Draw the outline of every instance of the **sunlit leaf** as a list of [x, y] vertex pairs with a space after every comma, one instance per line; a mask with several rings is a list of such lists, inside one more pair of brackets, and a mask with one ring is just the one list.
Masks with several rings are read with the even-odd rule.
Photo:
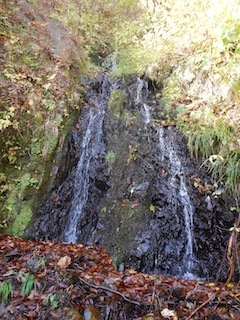
[[66, 269], [71, 263], [71, 257], [69, 256], [64, 256], [60, 258], [57, 264], [57, 266], [63, 269]]

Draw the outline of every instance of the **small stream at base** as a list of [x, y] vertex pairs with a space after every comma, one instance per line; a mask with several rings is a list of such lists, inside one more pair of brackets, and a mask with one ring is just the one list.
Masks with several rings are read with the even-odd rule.
[[[158, 114], [161, 110], [161, 102], [157, 101], [153, 93], [149, 92], [147, 82], [136, 77], [125, 85], [118, 80], [110, 80], [103, 75], [89, 85], [86, 102], [78, 122], [66, 141], [54, 182], [49, 187], [49, 193], [44, 196], [36, 212], [31, 231], [35, 239], [60, 241], [70, 243], [82, 243], [104, 247], [113, 258], [117, 267], [132, 268], [149, 273], [162, 273], [167, 275], [188, 278], [208, 277], [212, 274], [216, 274], [221, 264], [219, 257], [224, 253], [226, 236], [218, 227], [229, 228], [232, 222], [231, 216], [226, 216], [226, 207], [210, 195], [201, 194], [194, 186], [190, 177], [197, 177], [203, 185], [209, 182], [209, 178], [199, 169], [199, 165], [188, 154], [186, 144], [180, 132], [172, 127], [163, 127], [156, 124], [151, 118], [158, 118]], [[107, 104], [113, 90], [120, 90], [127, 99], [120, 108], [115, 110]], [[105, 156], [110, 152], [114, 155], [110, 168]], [[131, 121], [126, 122], [123, 115], [127, 113]], [[149, 209], [154, 206], [154, 212]], [[211, 209], [208, 205], [211, 200]]]

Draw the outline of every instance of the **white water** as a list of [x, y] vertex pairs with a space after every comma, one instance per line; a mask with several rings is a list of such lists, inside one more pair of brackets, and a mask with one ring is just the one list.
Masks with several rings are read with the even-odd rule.
[[[134, 101], [136, 105], [140, 103], [143, 103], [144, 100], [147, 96], [148, 89], [148, 85], [146, 81], [142, 80], [139, 78], [137, 78], [136, 85], [136, 96], [134, 100]], [[144, 96], [144, 89], [146, 93], [146, 96]]]
[[[78, 232], [81, 232], [78, 227], [78, 223], [86, 207], [89, 191], [89, 178], [92, 159], [96, 158], [96, 154], [100, 152], [101, 145], [100, 141], [103, 134], [102, 129], [105, 111], [105, 107], [89, 109], [88, 117], [84, 120], [87, 124], [83, 137], [81, 148], [81, 155], [77, 167], [74, 188], [74, 194], [70, 209], [68, 221], [64, 233], [64, 241], [70, 243], [76, 243], [78, 238]], [[161, 161], [168, 159], [169, 163], [170, 177], [170, 186], [180, 197], [181, 204], [183, 211], [186, 239], [186, 244], [184, 258], [183, 260], [185, 273], [184, 278], [192, 278], [195, 276], [192, 273], [193, 265], [196, 261], [194, 254], [194, 227], [193, 223], [194, 209], [186, 184], [186, 179], [183, 170], [184, 167], [178, 155], [170, 131], [168, 136], [164, 136], [165, 128], [156, 126], [152, 124], [157, 131], [159, 139], [159, 144]], [[139, 109], [145, 124], [151, 123], [151, 107], [145, 103], [148, 93], [148, 85], [144, 80], [138, 79], [134, 89], [135, 93], [134, 101], [135, 107]]]
[[[169, 169], [171, 172], [170, 186], [173, 190], [179, 188], [176, 192], [180, 193], [180, 199], [183, 210], [186, 238], [186, 246], [184, 258], [184, 263], [186, 272], [184, 276], [186, 278], [192, 278], [195, 276], [190, 272], [192, 271], [194, 262], [196, 262], [193, 245], [195, 243], [194, 234], [194, 225], [193, 221], [194, 213], [194, 207], [191, 200], [188, 190], [186, 186], [186, 179], [183, 170], [184, 167], [176, 151], [173, 140], [171, 138], [171, 132], [164, 138], [164, 128], [152, 124], [158, 132], [159, 138], [159, 144], [161, 155], [161, 161], [163, 161], [165, 157], [169, 160]], [[144, 101], [146, 100], [148, 91], [148, 83], [140, 79], [137, 79], [136, 92], [136, 96], [134, 100], [136, 105], [141, 107], [140, 111], [143, 117], [144, 122], [147, 124], [151, 123], [151, 118], [150, 107]]]
[[[185, 227], [186, 240], [186, 245], [184, 257], [184, 268], [186, 271], [183, 277], [191, 279], [195, 277], [191, 272], [194, 266], [193, 265], [196, 260], [194, 253], [194, 245], [195, 241], [194, 234], [194, 225], [193, 221], [194, 213], [194, 207], [191, 200], [188, 190], [186, 186], [186, 179], [183, 170], [184, 167], [176, 151], [173, 140], [171, 138], [171, 132], [164, 138], [164, 128], [152, 124], [155, 128], [159, 136], [159, 144], [161, 155], [161, 161], [163, 161], [165, 157], [169, 160], [169, 169], [171, 172], [170, 186], [173, 190], [179, 188], [176, 192], [180, 193], [180, 199], [183, 210], [184, 221]], [[148, 86], [147, 82], [138, 78], [136, 85], [136, 95], [134, 101], [136, 106], [139, 107], [145, 124], [151, 123], [151, 112], [150, 114], [151, 107], [145, 103], [148, 93]]]
[[187, 273], [185, 273], [189, 275], [193, 267], [193, 263], [196, 259], [193, 252], [193, 243], [195, 242], [194, 235], [194, 226], [193, 222], [194, 212], [194, 207], [191, 200], [186, 184], [184, 172], [182, 172], [183, 166], [180, 159], [177, 154], [176, 149], [175, 151], [174, 146], [171, 136], [170, 132], [166, 139], [164, 136], [164, 127], [158, 127], [159, 140], [159, 144], [161, 152], [162, 160], [163, 160], [165, 155], [170, 161], [169, 167], [171, 171], [171, 177], [170, 184], [172, 188], [176, 188], [179, 184], [179, 190], [176, 192], [179, 192], [184, 215], [185, 230], [187, 241], [185, 253], [185, 261]]
[[136, 106], [140, 105], [140, 112], [143, 118], [143, 120], [145, 124], [149, 124], [151, 121], [150, 107], [144, 102], [147, 98], [148, 94], [148, 84], [146, 81], [142, 80], [139, 78], [137, 78], [136, 89], [136, 96], [134, 100]]
[[89, 109], [88, 118], [83, 120], [88, 122], [87, 127], [84, 134], [81, 146], [81, 154], [80, 159], [77, 166], [73, 194], [74, 194], [70, 210], [68, 217], [68, 221], [63, 235], [64, 241], [68, 243], [76, 243], [77, 239], [78, 223], [87, 203], [89, 191], [89, 180], [90, 172], [91, 160], [95, 158], [100, 151], [101, 145], [102, 133], [103, 135], [102, 129], [105, 110], [103, 107], [99, 108], [96, 108]]

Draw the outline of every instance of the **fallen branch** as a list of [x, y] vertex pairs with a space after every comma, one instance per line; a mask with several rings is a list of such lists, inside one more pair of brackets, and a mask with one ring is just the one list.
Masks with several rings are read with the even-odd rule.
[[216, 297], [216, 294], [214, 293], [212, 293], [207, 300], [202, 303], [201, 305], [196, 308], [186, 320], [190, 320], [193, 316], [195, 314], [202, 308], [206, 305]]
[[120, 296], [126, 301], [133, 304], [140, 306], [142, 305], [141, 303], [134, 300], [132, 300], [130, 299], [120, 292], [116, 290], [112, 289], [109, 288], [104, 286], [91, 284], [82, 278], [80, 278], [78, 279], [86, 285], [97, 290], [102, 290], [107, 291]]

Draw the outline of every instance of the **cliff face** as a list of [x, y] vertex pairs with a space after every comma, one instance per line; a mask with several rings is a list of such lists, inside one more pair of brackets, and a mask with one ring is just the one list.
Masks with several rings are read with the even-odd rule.
[[221, 279], [226, 276], [225, 262], [221, 265], [228, 235], [219, 230], [219, 226], [229, 228], [233, 222], [233, 216], [226, 208], [221, 197], [213, 197], [214, 182], [204, 173], [200, 163], [193, 160], [187, 150], [186, 142], [181, 133], [172, 125], [165, 125], [165, 120], [160, 120], [161, 100], [157, 100], [154, 94], [148, 91], [148, 84], [135, 76], [124, 83], [101, 76], [89, 85], [85, 99], [86, 103], [76, 128], [70, 133], [54, 183], [50, 186], [49, 193], [43, 197], [36, 211], [36, 215], [28, 234], [37, 239], [83, 243], [103, 247], [110, 254], [118, 268], [133, 268], [150, 273], [162, 273], [175, 276], [196, 277], [214, 277], [217, 273]]

